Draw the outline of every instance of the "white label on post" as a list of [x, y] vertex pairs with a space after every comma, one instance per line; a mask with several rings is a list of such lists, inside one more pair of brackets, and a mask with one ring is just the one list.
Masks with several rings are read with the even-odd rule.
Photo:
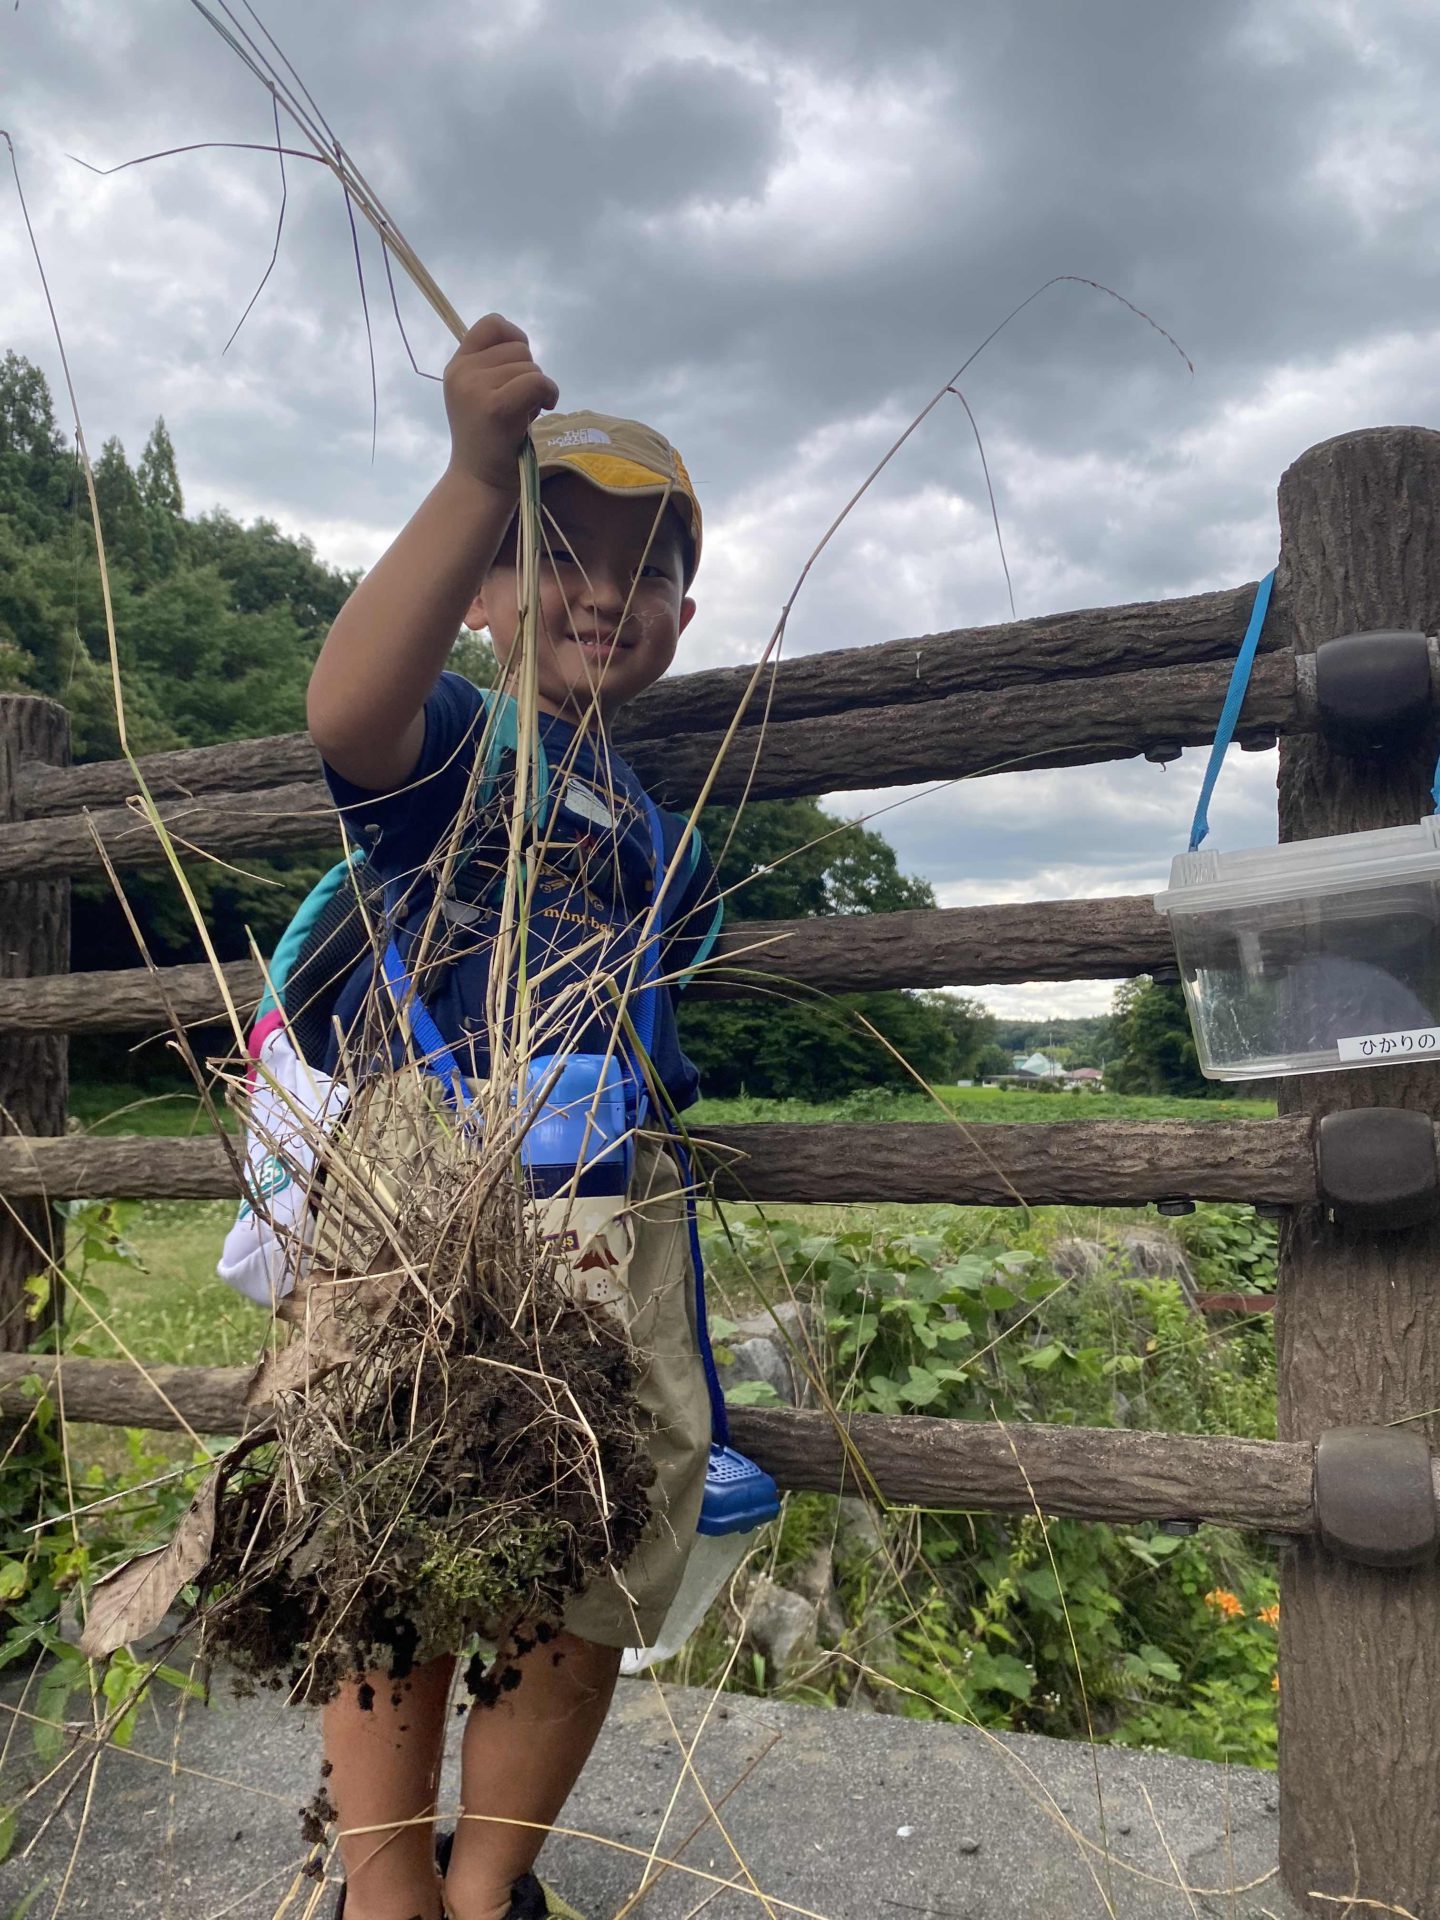
[[1433, 1026], [1344, 1038], [1337, 1040], [1337, 1050], [1341, 1060], [1362, 1063], [1381, 1061], [1392, 1062], [1427, 1058], [1440, 1059], [1440, 1027]]

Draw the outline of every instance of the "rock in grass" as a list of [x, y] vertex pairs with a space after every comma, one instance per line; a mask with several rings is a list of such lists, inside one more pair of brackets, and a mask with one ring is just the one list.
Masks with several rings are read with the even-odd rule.
[[1197, 1295], [1196, 1284], [1184, 1249], [1174, 1235], [1159, 1226], [1139, 1225], [1125, 1229], [1118, 1235], [1116, 1244], [1122, 1272], [1130, 1277], [1150, 1279], [1170, 1279], [1177, 1282], [1188, 1304], [1195, 1306]]
[[1055, 1240], [1048, 1253], [1049, 1263], [1060, 1279], [1073, 1281], [1093, 1279], [1113, 1257], [1113, 1251], [1105, 1242], [1077, 1237], [1069, 1237]]
[[732, 1367], [723, 1374], [727, 1386], [754, 1379], [770, 1386], [781, 1404], [802, 1407], [813, 1404], [809, 1357], [817, 1353], [814, 1310], [800, 1302], [784, 1301], [777, 1304], [773, 1314], [769, 1310], [740, 1320], [727, 1345], [734, 1357]]
[[767, 1677], [773, 1684], [815, 1648], [819, 1610], [815, 1603], [778, 1585], [762, 1574], [755, 1582], [747, 1601], [747, 1640], [766, 1661]]

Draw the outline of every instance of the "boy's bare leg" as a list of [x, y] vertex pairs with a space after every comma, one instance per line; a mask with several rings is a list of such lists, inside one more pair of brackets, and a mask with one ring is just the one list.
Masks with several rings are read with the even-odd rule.
[[[463, 1746], [462, 1805], [466, 1814], [483, 1817], [461, 1819], [445, 1887], [446, 1900], [452, 1920], [504, 1920], [513, 1883], [532, 1867], [550, 1825], [556, 1820], [590, 1753], [608, 1711], [619, 1669], [620, 1652], [563, 1634], [531, 1650], [518, 1663], [522, 1681], [492, 1706], [478, 1706], [471, 1711]], [[532, 1823], [527, 1825], [500, 1824], [508, 1820]]]
[[[444, 1658], [417, 1667], [400, 1683], [379, 1672], [345, 1688], [323, 1711], [324, 1747], [331, 1769], [327, 1782], [341, 1836], [339, 1845], [347, 1879], [346, 1920], [440, 1920], [443, 1906], [434, 1863], [433, 1821], [454, 1659]], [[367, 1833], [348, 1830], [384, 1827], [387, 1822], [420, 1822]]]

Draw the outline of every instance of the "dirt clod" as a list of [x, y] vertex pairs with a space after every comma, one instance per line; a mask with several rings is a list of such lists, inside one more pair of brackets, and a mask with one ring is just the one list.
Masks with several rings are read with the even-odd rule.
[[300, 1827], [302, 1839], [309, 1845], [319, 1846], [324, 1844], [328, 1827], [336, 1819], [336, 1810], [323, 1783], [310, 1801], [299, 1809]]

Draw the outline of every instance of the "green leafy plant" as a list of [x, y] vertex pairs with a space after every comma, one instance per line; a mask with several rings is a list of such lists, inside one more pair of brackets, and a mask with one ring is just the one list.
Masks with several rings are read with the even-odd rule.
[[[1192, 1538], [1071, 1521], [900, 1512], [881, 1518], [884, 1551], [836, 1556], [844, 1635], [797, 1680], [764, 1679], [794, 1697], [849, 1699], [858, 1685], [908, 1715], [958, 1717], [988, 1726], [1141, 1745], [1265, 1766], [1275, 1759], [1275, 1580], [1269, 1561], [1237, 1536], [1215, 1529]], [[872, 1213], [821, 1233], [788, 1218], [734, 1222], [709, 1234], [709, 1261], [718, 1281], [814, 1301], [827, 1338], [825, 1390], [845, 1410], [1008, 1421], [1022, 1442], [1026, 1423], [1128, 1425], [1189, 1432], [1274, 1433], [1274, 1345], [1267, 1322], [1220, 1334], [1189, 1306], [1175, 1280], [1126, 1276], [1111, 1266], [1085, 1281], [1062, 1282], [1044, 1256], [1048, 1236], [1072, 1227], [1058, 1217], [1025, 1230], [1027, 1246], [992, 1213], [933, 1210], [920, 1230]], [[1203, 1239], [1206, 1285], [1235, 1291], [1269, 1234], [1248, 1208], [1200, 1209], [1189, 1223]], [[835, 1504], [815, 1498], [805, 1522], [812, 1537], [837, 1528]], [[703, 1653], [690, 1678], [709, 1674]], [[759, 1686], [749, 1669], [737, 1684]]]
[[1230, 1290], [1269, 1293], [1275, 1291], [1278, 1232], [1275, 1222], [1261, 1218], [1252, 1205], [1213, 1203], [1196, 1208], [1194, 1213], [1176, 1223], [1177, 1234], [1185, 1248], [1198, 1282], [1207, 1290]]
[[[114, 1742], [128, 1744], [146, 1688], [156, 1680], [191, 1693], [199, 1691], [180, 1669], [162, 1665], [154, 1671], [124, 1647], [102, 1665], [87, 1661], [67, 1636], [94, 1579], [156, 1538], [163, 1538], [185, 1507], [209, 1455], [179, 1465], [138, 1430], [124, 1432], [122, 1459], [85, 1464], [74, 1458], [55, 1400], [34, 1383], [27, 1412], [6, 1438], [10, 1451], [0, 1482], [0, 1671], [23, 1665], [37, 1668], [31, 1728], [34, 1751], [44, 1765], [62, 1754], [74, 1696], [98, 1697]], [[128, 1210], [113, 1204], [74, 1201], [66, 1209], [66, 1253], [63, 1285], [39, 1275], [26, 1283], [34, 1350], [92, 1354], [104, 1340], [99, 1324], [108, 1319], [108, 1298], [96, 1275], [107, 1267], [135, 1265], [136, 1257], [124, 1236]], [[0, 1807], [0, 1860], [14, 1841], [14, 1813]]]

